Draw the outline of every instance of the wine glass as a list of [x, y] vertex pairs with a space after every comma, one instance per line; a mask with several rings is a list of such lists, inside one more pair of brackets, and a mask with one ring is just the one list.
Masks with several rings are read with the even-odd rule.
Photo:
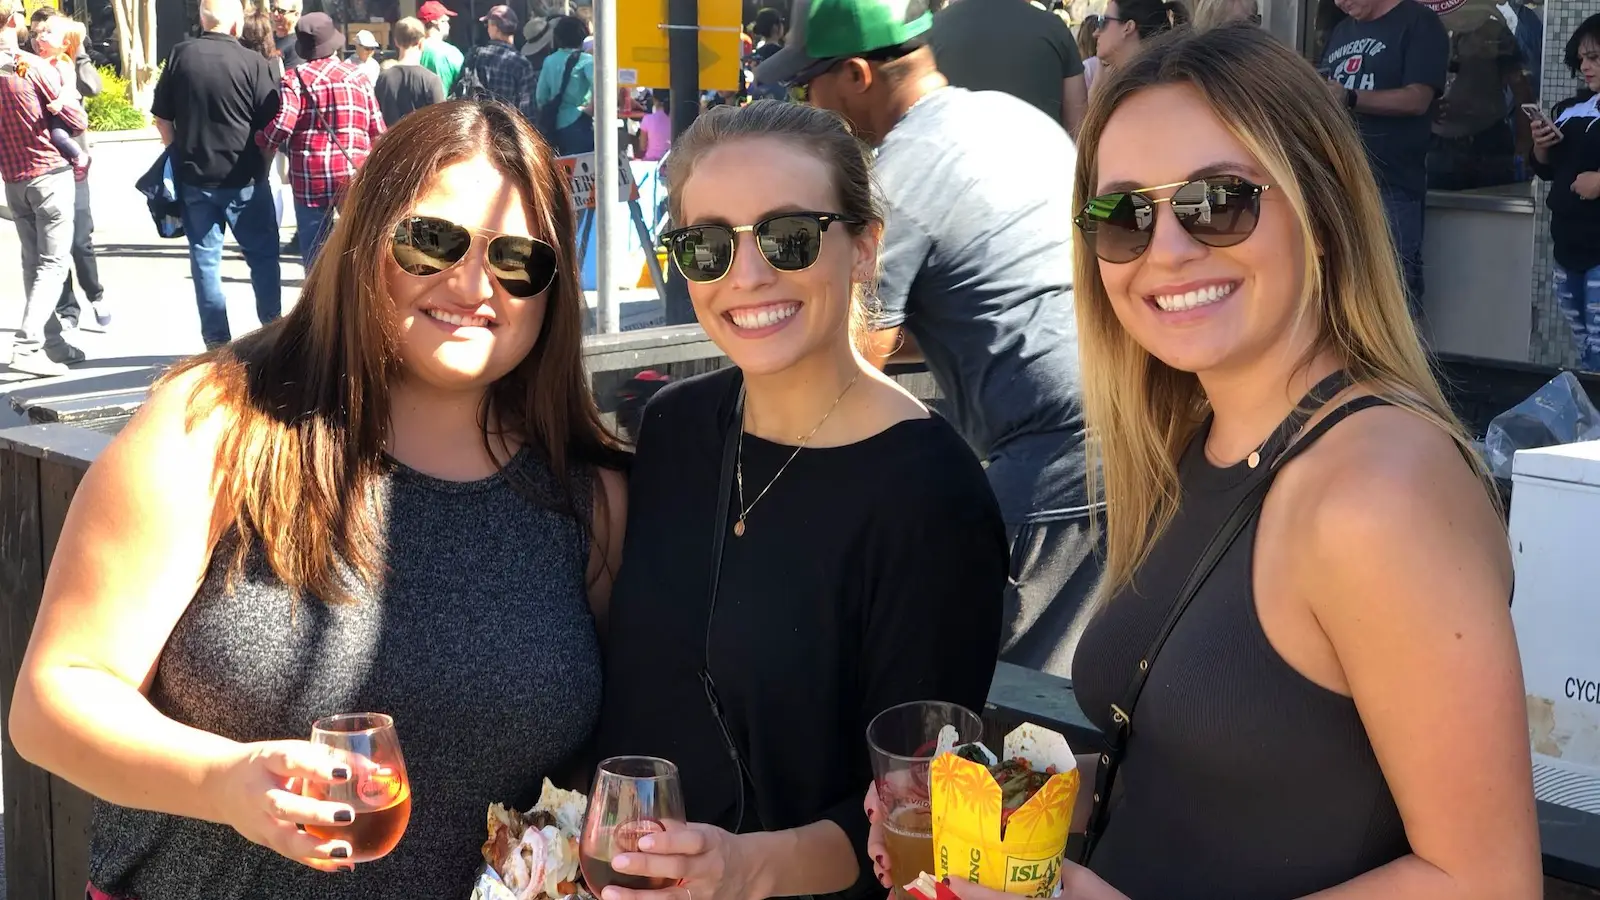
[[683, 824], [685, 819], [682, 791], [677, 767], [669, 761], [651, 757], [611, 757], [599, 765], [591, 795], [580, 845], [580, 864], [589, 889], [597, 898], [608, 885], [635, 890], [660, 890], [676, 885], [677, 879], [642, 876], [615, 872], [610, 862], [618, 855], [639, 850], [638, 841], [645, 835], [666, 830], [666, 823]]
[[311, 742], [328, 747], [350, 773], [349, 779], [340, 783], [309, 782], [304, 785], [304, 794], [315, 799], [349, 804], [354, 811], [354, 821], [344, 825], [307, 824], [305, 832], [326, 840], [346, 840], [351, 846], [351, 863], [365, 863], [380, 859], [392, 851], [399, 842], [410, 820], [411, 792], [399, 741], [391, 716], [377, 713], [348, 713], [318, 719], [313, 725]]

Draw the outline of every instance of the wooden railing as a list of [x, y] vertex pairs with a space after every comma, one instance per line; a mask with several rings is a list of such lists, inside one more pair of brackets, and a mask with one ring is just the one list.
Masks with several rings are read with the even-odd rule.
[[[0, 619], [0, 703], [9, 704], [63, 521], [84, 472], [141, 402], [146, 377], [124, 390], [98, 391], [95, 396], [67, 395], [33, 398], [24, 411], [37, 424], [0, 432]], [[67, 782], [19, 759], [7, 735], [0, 747], [4, 786], [5, 867], [11, 900], [81, 900], [87, 876], [89, 796]], [[696, 326], [594, 337], [586, 340], [586, 352], [597, 397], [614, 414], [619, 389], [636, 373], [647, 368], [674, 380], [723, 367], [728, 362]], [[1080, 753], [1098, 751], [1101, 739], [1084, 715], [1068, 681], [1002, 663], [997, 673], [984, 714], [987, 737], [993, 742], [1017, 724], [1029, 720], [1060, 730]], [[1600, 886], [1600, 817], [1539, 803], [1548, 900], [1595, 900]], [[895, 375], [918, 397], [936, 401], [937, 391], [927, 374], [910, 368]], [[1536, 388], [1549, 374], [1518, 371], [1514, 376]]]

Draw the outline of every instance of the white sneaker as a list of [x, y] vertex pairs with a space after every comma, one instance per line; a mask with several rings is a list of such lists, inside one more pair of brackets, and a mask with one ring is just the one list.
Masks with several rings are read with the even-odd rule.
[[69, 371], [66, 365], [50, 360], [43, 350], [26, 353], [15, 354], [10, 364], [10, 370], [36, 377], [52, 377], [66, 375]]

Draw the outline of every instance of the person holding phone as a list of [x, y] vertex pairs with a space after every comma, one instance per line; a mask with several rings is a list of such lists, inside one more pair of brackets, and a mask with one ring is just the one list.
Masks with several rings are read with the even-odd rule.
[[1600, 130], [1595, 129], [1600, 114], [1600, 17], [1597, 13], [1581, 23], [1567, 43], [1564, 60], [1573, 73], [1584, 79], [1584, 89], [1557, 104], [1548, 117], [1529, 103], [1522, 107], [1530, 119], [1534, 144], [1534, 173], [1551, 184], [1546, 203], [1550, 210], [1554, 263], [1552, 280], [1559, 306], [1573, 331], [1581, 369], [1600, 372]]

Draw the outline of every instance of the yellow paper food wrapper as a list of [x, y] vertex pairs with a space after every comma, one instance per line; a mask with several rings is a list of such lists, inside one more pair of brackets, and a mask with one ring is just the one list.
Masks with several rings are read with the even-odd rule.
[[985, 766], [946, 752], [931, 764], [931, 796], [936, 877], [956, 877], [1011, 894], [1041, 898], [1054, 897], [1059, 887], [1060, 867], [1080, 783], [1074, 756], [1062, 734], [1030, 724], [1023, 724], [1006, 737], [1003, 759], [1026, 759], [1037, 772], [1053, 766], [1056, 772], [1043, 788], [1010, 816], [1002, 836], [1002, 789]]

